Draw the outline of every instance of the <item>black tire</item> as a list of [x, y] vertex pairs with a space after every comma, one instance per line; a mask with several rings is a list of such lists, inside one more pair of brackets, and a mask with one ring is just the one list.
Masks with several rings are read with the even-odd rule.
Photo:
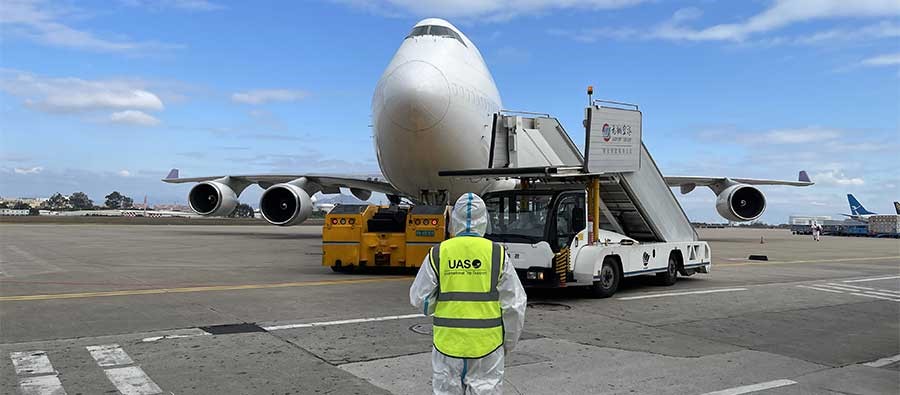
[[331, 266], [331, 268], [334, 272], [341, 273], [351, 273], [355, 270], [353, 265], [341, 266], [343, 265], [334, 265], [336, 266]]
[[673, 285], [677, 282], [678, 272], [678, 264], [677, 260], [673, 254], [668, 260], [667, 270], [664, 272], [656, 274], [656, 278], [660, 285], [667, 286]]
[[607, 298], [612, 296], [617, 291], [621, 278], [621, 273], [617, 264], [613, 259], [605, 259], [600, 271], [600, 280], [594, 281], [589, 290], [591, 297], [596, 298]]

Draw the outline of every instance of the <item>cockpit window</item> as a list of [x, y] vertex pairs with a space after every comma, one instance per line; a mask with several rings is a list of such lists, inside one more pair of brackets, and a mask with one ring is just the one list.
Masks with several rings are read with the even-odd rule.
[[419, 27], [415, 27], [407, 37], [408, 38], [418, 36], [426, 35], [428, 34], [428, 30], [430, 26], [417, 26]]
[[436, 36], [450, 38], [457, 40], [460, 43], [465, 46], [466, 45], [461, 38], [458, 33], [447, 27], [432, 25], [425, 26], [416, 26], [407, 37], [408, 38], [420, 36]]

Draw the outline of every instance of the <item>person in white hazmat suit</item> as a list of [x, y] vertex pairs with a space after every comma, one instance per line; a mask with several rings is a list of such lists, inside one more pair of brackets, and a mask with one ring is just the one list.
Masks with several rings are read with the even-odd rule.
[[423, 262], [415, 280], [410, 289], [410, 303], [426, 315], [433, 316], [432, 383], [434, 394], [502, 394], [505, 355], [514, 349], [523, 328], [527, 297], [505, 250], [500, 245], [483, 238], [488, 225], [488, 214], [483, 200], [472, 192], [459, 197], [452, 210], [449, 229], [453, 238], [433, 247]]

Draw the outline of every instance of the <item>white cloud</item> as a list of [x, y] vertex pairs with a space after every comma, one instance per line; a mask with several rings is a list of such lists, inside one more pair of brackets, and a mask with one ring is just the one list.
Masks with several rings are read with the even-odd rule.
[[85, 112], [106, 109], [120, 110], [131, 109], [158, 111], [164, 108], [163, 102], [157, 95], [144, 89], [141, 82], [118, 80], [86, 80], [75, 78], [54, 78], [39, 76], [30, 73], [5, 70], [0, 73], [0, 90], [24, 99], [25, 103], [32, 107], [51, 112]]
[[854, 29], [840, 28], [817, 32], [807, 35], [788, 38], [778, 38], [773, 41], [774, 44], [781, 43], [805, 45], [831, 44], [836, 43], [867, 40], [900, 37], [900, 26], [896, 23], [885, 21], [874, 24], [866, 25], [860, 28]]
[[800, 144], [833, 144], [835, 140], [849, 133], [847, 130], [825, 128], [814, 126], [795, 128], [782, 128], [756, 131], [739, 129], [726, 125], [698, 130], [695, 135], [702, 140], [712, 140], [729, 143], [734, 143], [752, 146], [777, 144], [781, 145]]
[[818, 142], [834, 139], [842, 135], [840, 131], [835, 130], [810, 127], [811, 128], [793, 129], [777, 129], [766, 132], [762, 135], [761, 143], [796, 144]]
[[872, 57], [864, 60], [860, 63], [865, 66], [895, 66], [900, 65], [900, 53], [894, 53], [892, 54], [888, 54]]
[[124, 177], [128, 177], [132, 175], [128, 170], [123, 169], [115, 173], [119, 176]]
[[136, 110], [124, 110], [126, 111], [114, 112], [109, 117], [109, 121], [113, 123], [126, 124], [142, 126], [155, 126], [160, 124], [160, 120], [144, 112]]
[[410, 15], [422, 17], [469, 18], [479, 18], [490, 21], [505, 20], [522, 15], [538, 14], [544, 12], [561, 9], [615, 9], [633, 6], [646, 0], [511, 0], [507, 1], [493, 0], [333, 0], [339, 3], [345, 4], [377, 14], [389, 16], [399, 16]]
[[38, 174], [42, 172], [43, 171], [43, 167], [39, 166], [34, 166], [36, 167], [26, 168], [14, 168], [14, 172], [17, 174], [27, 175], [30, 174]]
[[619, 40], [639, 38], [638, 39], [652, 38], [645, 33], [636, 29], [625, 27], [618, 27], [616, 28], [592, 28], [572, 30], [568, 29], [549, 29], [546, 33], [556, 36], [568, 37], [579, 42], [592, 43], [604, 39], [615, 39]]
[[865, 183], [863, 179], [858, 177], [847, 177], [843, 172], [835, 170], [831, 170], [823, 172], [815, 174], [811, 179], [818, 184], [845, 186], [857, 186], [862, 185]]
[[31, 40], [52, 46], [65, 48], [103, 52], [133, 52], [150, 49], [164, 49], [178, 48], [182, 46], [152, 42], [140, 42], [126, 39], [110, 40], [98, 37], [87, 31], [77, 29], [65, 24], [71, 19], [67, 8], [58, 4], [50, 4], [41, 0], [4, 0], [3, 5], [0, 9], [0, 25], [4, 26], [4, 40], [8, 40], [12, 35], [25, 37]]
[[663, 39], [693, 41], [742, 41], [752, 35], [772, 31], [786, 27], [792, 24], [823, 19], [846, 18], [880, 18], [900, 15], [900, 2], [893, 0], [775, 0], [769, 8], [739, 23], [720, 24], [698, 29], [685, 26], [685, 22], [697, 19], [702, 15], [701, 11], [695, 8], [688, 8], [677, 11], [670, 20], [658, 27], [654, 35]]
[[204, 0], [121, 0], [120, 2], [126, 6], [137, 7], [142, 7], [154, 9], [158, 9], [171, 8], [189, 11], [212, 11], [224, 9], [225, 7], [219, 4]]
[[300, 100], [308, 96], [308, 93], [299, 90], [279, 89], [261, 89], [235, 93], [231, 97], [232, 101], [247, 104], [263, 104], [268, 102], [283, 101], [295, 101]]
[[[669, 20], [650, 28], [638, 28], [625, 26], [585, 28], [581, 29], [557, 28], [547, 30], [548, 34], [567, 37], [580, 42], [591, 43], [606, 39], [626, 40], [631, 39], [645, 40], [660, 39], [678, 41], [743, 41], [751, 34], [736, 28], [711, 28], [699, 30], [686, 27], [685, 22], [697, 19], [703, 14], [698, 8], [686, 8], [676, 11]], [[802, 34], [770, 37], [755, 40], [751, 43], [764, 46], [789, 45], [828, 45], [900, 37], [900, 24], [892, 21], [880, 21], [876, 23], [864, 22], [855, 23], [852, 28], [842, 27]]]

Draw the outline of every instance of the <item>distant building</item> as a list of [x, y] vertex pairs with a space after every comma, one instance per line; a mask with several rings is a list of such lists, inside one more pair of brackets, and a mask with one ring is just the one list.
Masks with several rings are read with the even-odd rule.
[[811, 216], [793, 215], [789, 217], [789, 225], [810, 225], [814, 222], [820, 224], [821, 224], [825, 221], [832, 220], [832, 216]]
[[49, 199], [47, 198], [26, 197], [22, 198], [13, 198], [5, 197], [0, 199], [0, 203], [6, 203], [10, 205], [13, 205], [19, 202], [27, 204], [33, 208], [38, 208], [44, 202]]
[[824, 225], [824, 222], [831, 221], [832, 217], [828, 216], [810, 216], [794, 215], [789, 217], [789, 222], [790, 230], [795, 234], [812, 234], [812, 229], [811, 227], [814, 222], [819, 225]]
[[4, 208], [0, 209], [0, 216], [28, 216], [30, 211], [31, 210], [25, 209], [13, 209]]

